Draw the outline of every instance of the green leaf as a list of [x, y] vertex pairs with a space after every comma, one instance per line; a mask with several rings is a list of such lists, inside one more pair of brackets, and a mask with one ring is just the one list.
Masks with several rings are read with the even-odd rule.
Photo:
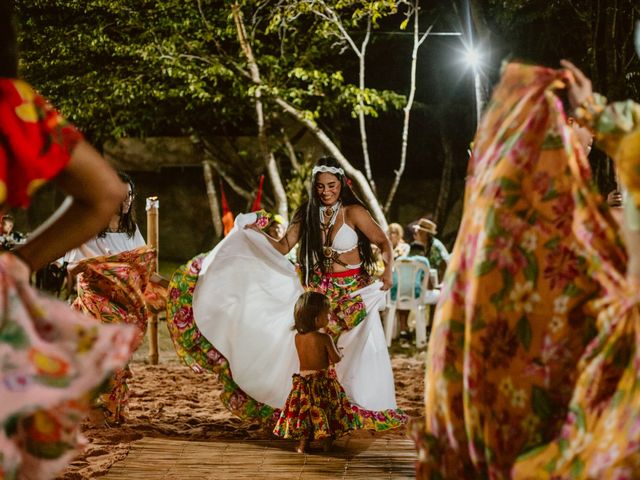
[[463, 333], [465, 330], [465, 324], [462, 322], [454, 320], [450, 320], [449, 322], [450, 330], [457, 333]]
[[575, 415], [576, 419], [576, 424], [579, 429], [583, 431], [586, 429], [586, 419], [585, 414], [582, 408], [578, 405], [575, 406], [569, 409]]
[[526, 251], [520, 247], [518, 247], [519, 251], [524, 255], [527, 261], [527, 264], [523, 272], [526, 280], [533, 283], [535, 287], [537, 283], [538, 275], [539, 272], [537, 262], [535, 255], [530, 252]]
[[560, 243], [562, 238], [558, 237], [553, 237], [553, 238], [544, 243], [544, 248], [552, 250], [556, 248]]
[[538, 446], [531, 449], [521, 454], [517, 457], [517, 461], [521, 461], [534, 457], [547, 448], [546, 444], [541, 446]]
[[500, 233], [500, 229], [497, 223], [496, 214], [494, 208], [489, 208], [485, 222], [485, 229], [489, 238], [494, 237]]
[[506, 177], [501, 177], [498, 181], [503, 190], [508, 191], [519, 191], [521, 190], [521, 186], [519, 183], [515, 182], [510, 178]]
[[532, 405], [534, 413], [543, 420], [545, 420], [549, 418], [553, 410], [552, 407], [552, 403], [548, 394], [546, 390], [540, 387], [534, 385], [532, 388]]
[[486, 260], [476, 267], [475, 271], [475, 275], [479, 277], [485, 275], [490, 272], [494, 269], [497, 263], [493, 260]]
[[5, 316], [0, 322], [1, 327], [0, 332], [0, 342], [11, 344], [13, 348], [23, 349], [29, 345], [28, 338], [23, 328], [16, 322], [9, 320], [8, 321]]
[[449, 364], [445, 367], [443, 374], [443, 375], [446, 380], [453, 381], [458, 381], [462, 379], [462, 375], [457, 371], [453, 365]]
[[584, 463], [579, 457], [575, 457], [573, 461], [570, 468], [570, 474], [573, 479], [581, 478], [581, 475], [584, 469]]
[[522, 316], [519, 320], [516, 325], [516, 334], [519, 341], [528, 352], [532, 339], [532, 331], [530, 323], [526, 316]]
[[576, 297], [583, 293], [584, 291], [578, 287], [573, 283], [568, 283], [570, 284], [567, 284], [563, 291], [563, 294], [569, 297]]
[[542, 149], [545, 150], [555, 149], [562, 148], [563, 144], [562, 136], [550, 133], [545, 138], [542, 145]]

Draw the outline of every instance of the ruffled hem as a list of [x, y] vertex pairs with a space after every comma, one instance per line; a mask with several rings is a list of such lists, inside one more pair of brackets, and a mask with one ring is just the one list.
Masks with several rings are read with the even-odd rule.
[[203, 262], [208, 254], [204, 253], [195, 257], [185, 265], [178, 268], [171, 279], [168, 291], [167, 314], [167, 325], [178, 357], [189, 367], [197, 373], [207, 372], [216, 374], [223, 388], [220, 398], [227, 409], [243, 420], [261, 422], [272, 428], [280, 414], [280, 410], [259, 402], [247, 395], [233, 380], [229, 363], [225, 357], [203, 336], [195, 324], [192, 305], [193, 295]]

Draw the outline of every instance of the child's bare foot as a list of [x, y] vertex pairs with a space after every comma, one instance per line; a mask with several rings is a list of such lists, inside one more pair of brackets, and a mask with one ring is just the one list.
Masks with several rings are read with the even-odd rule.
[[324, 452], [328, 452], [331, 450], [335, 437], [331, 436], [327, 438], [326, 438], [323, 443], [323, 450]]
[[306, 438], [300, 440], [297, 447], [296, 448], [296, 452], [299, 453], [306, 453], [308, 444], [308, 440]]

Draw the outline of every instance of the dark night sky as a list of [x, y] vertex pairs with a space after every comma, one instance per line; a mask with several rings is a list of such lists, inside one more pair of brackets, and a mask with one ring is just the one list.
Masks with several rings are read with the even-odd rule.
[[[416, 96], [411, 115], [408, 156], [405, 177], [440, 178], [442, 158], [439, 128], [443, 128], [446, 135], [451, 138], [456, 158], [463, 157], [457, 164], [464, 172], [467, 147], [472, 138], [475, 127], [475, 106], [472, 71], [461, 61], [462, 44], [460, 37], [448, 37], [435, 36], [427, 38], [418, 53]], [[375, 34], [369, 48], [367, 63], [367, 86], [382, 89], [390, 89], [408, 95], [409, 89], [412, 36]], [[375, 175], [390, 176], [399, 164], [403, 115], [401, 110], [381, 114], [377, 119], [367, 118], [367, 128], [370, 141], [370, 153]], [[353, 159], [356, 165], [360, 166], [362, 159], [358, 126], [354, 119], [351, 129], [342, 135], [342, 145], [349, 158]], [[357, 72], [348, 72], [355, 81]]]

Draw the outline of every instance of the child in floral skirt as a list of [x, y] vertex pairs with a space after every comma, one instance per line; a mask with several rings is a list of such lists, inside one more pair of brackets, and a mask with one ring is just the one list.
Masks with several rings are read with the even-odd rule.
[[299, 440], [296, 451], [304, 454], [311, 440], [324, 440], [324, 451], [329, 450], [334, 439], [352, 430], [361, 429], [384, 430], [400, 426], [406, 422], [406, 415], [394, 411], [374, 412], [365, 410], [350, 402], [331, 365], [341, 361], [341, 355], [329, 334], [322, 331], [328, 324], [331, 310], [329, 299], [321, 293], [308, 291], [302, 294], [297, 301], [294, 308], [295, 327], [296, 332], [295, 342], [300, 364], [300, 373], [293, 375], [293, 386], [274, 429], [274, 434], [280, 437]]

